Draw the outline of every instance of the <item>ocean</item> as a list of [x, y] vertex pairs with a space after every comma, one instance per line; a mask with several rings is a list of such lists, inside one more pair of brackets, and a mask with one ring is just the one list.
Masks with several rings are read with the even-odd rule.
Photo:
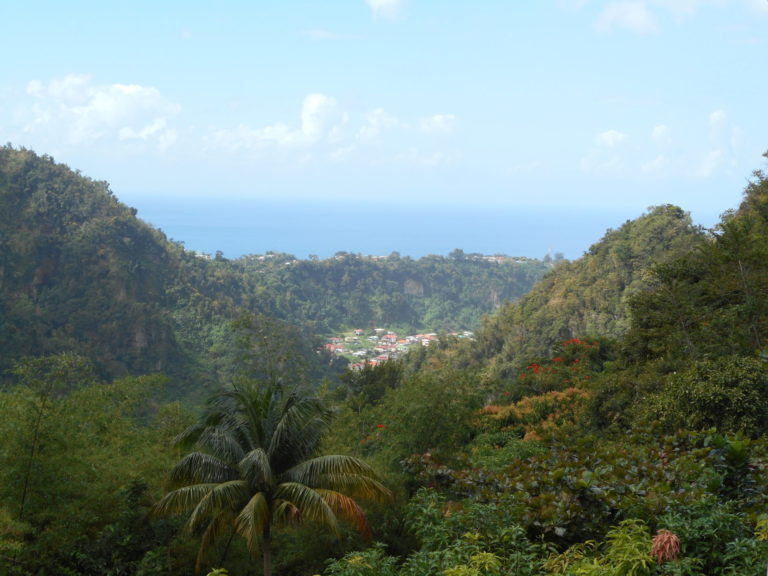
[[196, 198], [162, 198], [138, 197], [124, 203], [137, 209], [138, 217], [164, 232], [170, 239], [183, 243], [187, 249], [212, 255], [219, 251], [227, 258], [233, 259], [248, 254], [262, 254], [269, 251], [287, 253], [304, 260], [311, 255], [327, 258], [341, 252], [369, 255], [390, 255], [393, 251], [416, 259], [430, 254], [447, 256], [456, 248], [468, 253], [495, 254], [522, 257], [539, 258], [560, 253], [567, 259], [578, 258], [610, 228], [619, 228], [626, 220], [638, 217], [640, 213], [588, 209], [536, 208], [442, 205], [394, 205], [383, 203], [334, 203]]

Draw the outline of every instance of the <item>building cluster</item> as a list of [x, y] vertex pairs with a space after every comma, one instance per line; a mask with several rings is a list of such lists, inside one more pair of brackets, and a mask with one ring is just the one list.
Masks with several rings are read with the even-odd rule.
[[[348, 358], [351, 362], [349, 368], [359, 370], [367, 365], [374, 366], [387, 361], [399, 358], [415, 346], [428, 346], [438, 341], [437, 333], [418, 334], [399, 337], [394, 331], [378, 328], [368, 332], [358, 329], [347, 335], [328, 338], [324, 346], [326, 351], [334, 355]], [[471, 338], [473, 334], [467, 331], [456, 333], [450, 335], [461, 338]]]

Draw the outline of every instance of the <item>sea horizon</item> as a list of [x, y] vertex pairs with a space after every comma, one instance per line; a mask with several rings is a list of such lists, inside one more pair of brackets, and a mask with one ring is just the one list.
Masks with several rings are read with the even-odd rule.
[[220, 252], [225, 258], [235, 259], [245, 255], [275, 252], [290, 254], [300, 259], [331, 257], [341, 252], [366, 255], [385, 256], [395, 253], [416, 259], [430, 255], [448, 256], [454, 250], [487, 255], [502, 254], [514, 257], [542, 258], [559, 254], [570, 260], [579, 258], [610, 229], [614, 229], [646, 212], [631, 213], [625, 208], [586, 209], [539, 207], [395, 204], [320, 202], [195, 198], [184, 199], [141, 197], [125, 202], [136, 209], [139, 218], [164, 232], [170, 240], [182, 243], [188, 250], [213, 255]]

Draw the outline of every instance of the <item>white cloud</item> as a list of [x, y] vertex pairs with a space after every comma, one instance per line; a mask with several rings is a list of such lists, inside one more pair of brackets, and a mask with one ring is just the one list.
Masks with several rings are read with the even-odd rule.
[[366, 0], [366, 2], [375, 17], [394, 18], [398, 14], [402, 4], [402, 0]]
[[702, 178], [707, 178], [713, 175], [717, 171], [719, 170], [725, 159], [725, 152], [721, 149], [712, 149], [707, 152], [702, 160], [701, 160], [697, 170], [697, 175]]
[[451, 114], [436, 114], [431, 116], [422, 118], [419, 121], [419, 128], [424, 132], [437, 132], [446, 133], [452, 131], [456, 120], [455, 115]]
[[638, 1], [622, 1], [620, 2], [611, 2], [606, 5], [598, 17], [597, 24], [598, 30], [605, 31], [610, 31], [617, 28], [625, 29], [638, 34], [648, 34], [657, 32], [660, 28], [654, 15], [649, 10], [646, 2]]
[[[628, 30], [637, 34], [650, 34], [659, 32], [660, 28], [659, 22], [654, 12], [662, 11], [670, 14], [679, 19], [695, 15], [703, 8], [710, 6], [740, 4], [745, 8], [759, 14], [768, 16], [768, 0], [614, 0], [606, 4], [599, 15], [596, 24], [597, 29], [604, 32], [620, 29]], [[560, 8], [579, 10], [588, 0], [559, 0]]]
[[415, 147], [411, 147], [404, 152], [396, 154], [393, 159], [395, 163], [400, 163], [420, 166], [428, 168], [432, 168], [449, 165], [456, 161], [456, 157], [453, 155], [435, 151], [437, 152], [426, 153], [421, 151]]
[[336, 100], [322, 94], [311, 94], [305, 97], [302, 107], [301, 118], [302, 123], [301, 134], [304, 138], [310, 142], [314, 142], [321, 138], [329, 132], [330, 126], [336, 118]]
[[156, 140], [159, 148], [164, 150], [174, 143], [177, 138], [177, 131], [167, 128], [167, 123], [165, 118], [156, 118], [153, 122], [138, 130], [128, 127], [120, 128], [119, 135], [119, 140], [144, 140], [142, 141]]
[[626, 140], [626, 135], [616, 130], [611, 129], [611, 130], [606, 131], [599, 134], [595, 137], [595, 143], [599, 146], [606, 148], [613, 148], [622, 144]]
[[28, 135], [37, 136], [50, 140], [64, 140], [74, 145], [90, 144], [99, 141], [141, 140], [152, 143], [163, 150], [175, 141], [176, 133], [169, 125], [169, 120], [179, 112], [179, 106], [165, 100], [156, 88], [132, 84], [95, 85], [88, 76], [72, 74], [46, 84], [36, 79], [27, 84], [27, 93], [32, 99], [32, 104], [20, 114], [23, 119], [22, 130]]
[[580, 168], [583, 172], [598, 175], [618, 175], [624, 172], [625, 165], [623, 160], [618, 154], [603, 154], [594, 150], [580, 160]]
[[747, 5], [754, 11], [760, 14], [768, 16], [768, 2], [764, 0], [746, 0]]
[[709, 123], [709, 137], [710, 143], [715, 144], [721, 141], [724, 136], [724, 132], [727, 128], [726, 124], [727, 118], [725, 112], [721, 110], [716, 110], [709, 114], [708, 125]]
[[671, 162], [670, 158], [662, 154], [657, 156], [652, 160], [643, 164], [641, 167], [643, 173], [654, 176], [660, 176], [665, 175], [668, 173], [671, 166]]
[[358, 131], [357, 136], [358, 140], [365, 141], [369, 141], [380, 136], [383, 131], [387, 129], [393, 128], [399, 125], [399, 121], [396, 117], [389, 115], [381, 108], [377, 108], [366, 115], [366, 120], [362, 127]]
[[335, 99], [320, 93], [306, 95], [303, 100], [300, 112], [300, 125], [296, 128], [292, 128], [282, 122], [259, 128], [251, 128], [242, 124], [235, 129], [224, 129], [216, 131], [213, 136], [214, 142], [219, 146], [230, 150], [251, 149], [262, 149], [273, 146], [280, 148], [301, 148], [310, 146], [324, 140], [338, 139], [338, 132], [345, 121], [345, 116], [339, 110]]
[[653, 142], [659, 145], [667, 145], [671, 143], [671, 131], [669, 127], [665, 125], [658, 125], [653, 128], [651, 135]]
[[[440, 149], [436, 139], [450, 133], [456, 118], [449, 114], [435, 114], [412, 120], [405, 121], [379, 107], [364, 114], [349, 114], [332, 96], [316, 93], [307, 95], [303, 100], [298, 119], [294, 125], [282, 122], [256, 128], [243, 124], [233, 128], [213, 131], [208, 140], [210, 146], [234, 153], [242, 153], [268, 158], [270, 153], [279, 153], [277, 158], [295, 162], [353, 162], [360, 164], [382, 165], [387, 163], [408, 164], [425, 167], [434, 167], [453, 162], [455, 155]], [[431, 145], [439, 147], [433, 152], [424, 153], [417, 147], [428, 137]]]
[[622, 144], [627, 140], [626, 135], [618, 130], [610, 129], [596, 135], [593, 139], [593, 147], [580, 159], [580, 168], [583, 172], [598, 175], [619, 175], [625, 171], [625, 163], [622, 154], [620, 153]]
[[695, 171], [697, 177], [708, 178], [724, 168], [732, 167], [735, 163], [737, 149], [739, 145], [739, 140], [742, 132], [740, 128], [729, 121], [726, 113], [719, 109], [710, 113], [708, 118], [709, 144], [708, 148], [703, 154]]

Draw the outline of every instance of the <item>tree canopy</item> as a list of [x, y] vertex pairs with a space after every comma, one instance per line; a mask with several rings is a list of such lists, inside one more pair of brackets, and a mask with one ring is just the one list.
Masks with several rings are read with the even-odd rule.
[[234, 531], [244, 538], [251, 554], [262, 553], [264, 576], [270, 576], [272, 571], [271, 543], [273, 526], [288, 526], [310, 521], [339, 534], [338, 518], [348, 521], [359, 531], [368, 531], [364, 513], [354, 498], [387, 499], [391, 493], [376, 478], [373, 469], [357, 457], [337, 455], [317, 455], [320, 441], [329, 424], [330, 414], [317, 399], [284, 392], [281, 385], [246, 382], [237, 384], [213, 397], [200, 421], [183, 432], [176, 442], [196, 448], [178, 462], [171, 473], [172, 488], [155, 506], [156, 513], [190, 512], [187, 525], [190, 531], [203, 530], [196, 571], [200, 570], [206, 552], [216, 540]]

